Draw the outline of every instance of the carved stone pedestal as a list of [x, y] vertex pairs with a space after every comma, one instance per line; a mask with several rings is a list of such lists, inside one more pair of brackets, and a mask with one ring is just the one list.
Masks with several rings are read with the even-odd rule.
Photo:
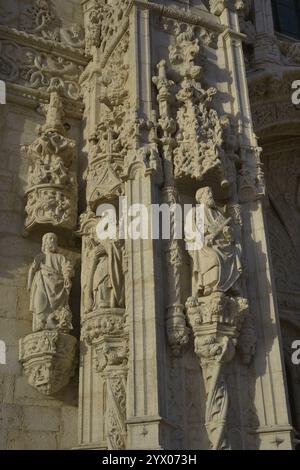
[[76, 363], [75, 357], [76, 349], [76, 338], [70, 335], [53, 330], [44, 330], [26, 336], [19, 341], [19, 359], [22, 364], [30, 385], [45, 395], [52, 395], [56, 393], [67, 384], [72, 376], [74, 375]]
[[121, 450], [126, 448], [127, 433], [126, 426], [126, 393], [127, 373], [128, 351], [128, 336], [125, 323], [125, 309], [117, 308], [103, 308], [92, 312], [86, 315], [83, 321], [82, 328], [82, 339], [92, 348], [94, 360], [94, 367], [96, 371], [101, 374], [103, 381], [105, 390], [104, 419], [105, 435], [108, 449]]
[[243, 321], [248, 311], [248, 304], [246, 299], [229, 297], [222, 293], [216, 292], [207, 297], [196, 299], [192, 298], [188, 300], [186, 305], [188, 318], [193, 330], [195, 339], [195, 352], [199, 359], [203, 374], [206, 392], [206, 426], [209, 439], [213, 450], [222, 450], [232, 448], [226, 437], [226, 430], [230, 397], [226, 376], [227, 366], [234, 357], [239, 336]]

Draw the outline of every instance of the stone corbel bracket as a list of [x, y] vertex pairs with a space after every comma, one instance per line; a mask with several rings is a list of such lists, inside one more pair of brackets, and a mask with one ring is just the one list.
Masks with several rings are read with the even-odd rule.
[[44, 395], [51, 396], [55, 394], [65, 386], [66, 386], [75, 372], [76, 364], [76, 338], [68, 334], [51, 330], [43, 330], [26, 336], [19, 340], [19, 359], [22, 364], [26, 376], [30, 385]]

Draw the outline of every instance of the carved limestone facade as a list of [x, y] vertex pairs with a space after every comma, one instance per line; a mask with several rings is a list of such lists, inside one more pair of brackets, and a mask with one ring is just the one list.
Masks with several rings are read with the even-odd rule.
[[[300, 258], [300, 173], [299, 108], [291, 102], [291, 85], [300, 75], [299, 41], [278, 32], [271, 0], [2, 0], [0, 7], [0, 80], [6, 81], [7, 105], [0, 105], [0, 297], [0, 341], [5, 341], [7, 365], [0, 365], [0, 449], [195, 450], [296, 449], [300, 431], [299, 366], [292, 365], [292, 342], [300, 338], [300, 282], [298, 278]], [[169, 213], [170, 237], [127, 237], [124, 216], [134, 207], [160, 205]], [[203, 220], [201, 245], [192, 230], [178, 237], [177, 213], [189, 204], [192, 227], [197, 225], [197, 207], [202, 206]], [[108, 207], [115, 209], [117, 236], [105, 239], [99, 237], [99, 226], [105, 227]]]

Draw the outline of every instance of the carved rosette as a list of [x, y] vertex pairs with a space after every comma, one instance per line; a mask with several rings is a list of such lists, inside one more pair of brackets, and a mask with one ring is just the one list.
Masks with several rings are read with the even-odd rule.
[[230, 443], [227, 438], [228, 413], [230, 404], [229, 388], [227, 381], [228, 368], [235, 355], [239, 337], [243, 322], [248, 312], [248, 303], [246, 299], [241, 297], [234, 298], [219, 292], [216, 292], [207, 297], [196, 299], [192, 298], [187, 301], [186, 308], [188, 318], [194, 334], [195, 342], [195, 352], [198, 356], [203, 373], [206, 391], [206, 426], [212, 449], [217, 450], [231, 449]]
[[67, 385], [70, 379], [75, 374], [76, 360], [76, 338], [71, 335], [52, 330], [44, 330], [26, 336], [19, 341], [19, 359], [22, 364], [29, 383], [33, 387], [43, 394], [48, 396], [53, 395]]
[[28, 177], [26, 195], [26, 208], [25, 231], [29, 232], [33, 229], [40, 226], [53, 226], [71, 230], [75, 228], [77, 219], [77, 190], [76, 179], [70, 169], [75, 156], [75, 142], [67, 137], [63, 121], [64, 115], [62, 102], [57, 92], [52, 92], [47, 110], [46, 123], [40, 127], [38, 137], [31, 145], [22, 148], [28, 161]]
[[108, 449], [113, 450], [122, 450], [126, 448], [127, 431], [126, 428], [126, 394], [128, 351], [128, 335], [126, 326], [125, 309], [117, 308], [101, 308], [85, 315], [83, 319], [81, 331], [81, 337], [93, 349], [95, 370], [103, 376], [106, 391], [105, 414], [105, 431]]

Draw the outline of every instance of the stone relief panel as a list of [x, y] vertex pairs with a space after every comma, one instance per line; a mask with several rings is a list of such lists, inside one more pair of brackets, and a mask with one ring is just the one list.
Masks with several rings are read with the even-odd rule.
[[51, 92], [50, 102], [46, 109], [46, 123], [38, 129], [39, 137], [30, 145], [22, 149], [28, 161], [28, 171], [26, 197], [26, 208], [25, 231], [28, 232], [34, 228], [45, 225], [51, 225], [68, 229], [75, 228], [77, 221], [77, 184], [75, 174], [70, 169], [75, 157], [75, 142], [67, 137], [67, 133], [64, 124], [64, 115], [62, 98], [55, 92]]
[[29, 35], [33, 35], [56, 43], [60, 43], [83, 51], [85, 46], [84, 29], [82, 24], [80, 24], [80, 15], [77, 14], [76, 17], [72, 17], [72, 3], [66, 17], [64, 15], [60, 8], [59, 2], [54, 2], [50, 0], [2, 0], [0, 10], [0, 29], [6, 28], [12, 30], [19, 30]]
[[63, 254], [58, 253], [58, 243], [57, 236], [53, 233], [48, 233], [43, 236], [41, 253], [36, 256], [29, 269], [28, 278], [28, 290], [30, 294], [30, 310], [33, 316], [32, 333], [19, 340], [19, 357], [30, 385], [34, 387], [43, 394], [50, 395], [54, 394], [67, 384], [74, 373], [76, 364], [75, 357], [77, 339], [69, 334], [72, 329], [72, 314], [69, 304], [69, 297], [72, 284], [73, 267]]
[[83, 70], [83, 66], [76, 63], [64, 57], [55, 54], [39, 52], [31, 47], [26, 47], [11, 40], [4, 39], [0, 41], [0, 52], [1, 56], [0, 63], [0, 78], [7, 81], [21, 85], [30, 89], [49, 93], [56, 91], [73, 100], [77, 100], [80, 98], [79, 77]]

